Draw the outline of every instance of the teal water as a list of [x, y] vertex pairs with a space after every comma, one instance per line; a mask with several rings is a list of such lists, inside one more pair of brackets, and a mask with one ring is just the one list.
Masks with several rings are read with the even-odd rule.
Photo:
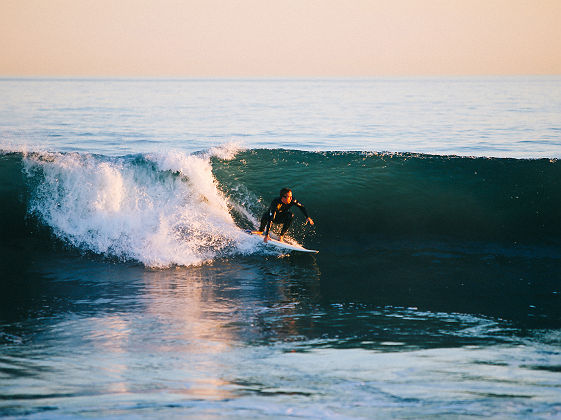
[[[559, 79], [553, 78], [500, 78], [274, 81], [56, 80], [1, 80], [0, 235], [0, 416], [11, 418], [472, 418], [556, 418], [561, 416], [561, 326], [560, 155]], [[317, 224], [304, 226], [299, 211], [289, 237], [320, 252], [316, 255], [283, 254], [244, 234], [243, 229], [254, 227], [269, 202], [283, 186], [290, 186]]]

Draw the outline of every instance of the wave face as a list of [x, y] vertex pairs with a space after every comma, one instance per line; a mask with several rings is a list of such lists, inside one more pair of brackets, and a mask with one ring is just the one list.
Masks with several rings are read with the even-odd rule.
[[560, 193], [561, 165], [560, 161], [473, 158], [402, 154], [377, 154], [353, 152], [311, 152], [258, 149], [233, 153], [223, 150], [197, 154], [177, 152], [111, 158], [99, 155], [48, 153], [13, 153], [0, 156], [2, 182], [2, 232], [5, 237], [22, 238], [46, 227], [49, 233], [41, 239], [50, 241], [51, 235], [78, 249], [120, 259], [138, 261], [148, 266], [193, 265], [218, 258], [263, 251], [262, 247], [243, 233], [243, 229], [254, 227], [261, 214], [282, 187], [291, 186], [296, 198], [304, 204], [316, 223], [314, 228], [302, 225], [303, 217], [298, 214], [291, 235], [305, 245], [319, 249], [322, 254], [356, 254], [377, 243], [435, 242], [446, 244], [507, 248], [530, 247], [532, 255], [557, 253], [561, 243], [561, 197]]
[[373, 239], [426, 239], [433, 238], [461, 241], [477, 241], [507, 245], [559, 246], [561, 235], [561, 162], [547, 159], [529, 160], [474, 158], [403, 154], [338, 153], [330, 152], [315, 153], [277, 150], [250, 150], [238, 154], [234, 160], [214, 162], [214, 172], [224, 191], [248, 190], [257, 197], [265, 199], [264, 206], [282, 186], [293, 187], [295, 197], [305, 205], [316, 222], [317, 239], [326, 245], [340, 241], [358, 245]]

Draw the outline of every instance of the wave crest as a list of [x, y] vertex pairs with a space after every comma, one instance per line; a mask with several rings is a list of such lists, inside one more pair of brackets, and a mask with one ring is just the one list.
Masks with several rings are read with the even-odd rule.
[[120, 258], [137, 260], [149, 266], [192, 265], [203, 263], [225, 253], [249, 251], [243, 233], [236, 226], [229, 212], [227, 199], [219, 190], [213, 176], [209, 157], [170, 152], [136, 157], [112, 159], [91, 155], [42, 153], [25, 155], [24, 170], [28, 177], [34, 180], [29, 209], [50, 227], [58, 237], [81, 249]]

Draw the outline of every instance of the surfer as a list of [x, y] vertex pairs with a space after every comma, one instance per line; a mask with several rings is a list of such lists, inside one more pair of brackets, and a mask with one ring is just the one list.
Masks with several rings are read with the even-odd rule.
[[293, 206], [298, 206], [306, 218], [306, 223], [310, 223], [313, 227], [314, 223], [313, 220], [309, 217], [305, 207], [292, 196], [292, 191], [287, 188], [281, 189], [279, 197], [274, 199], [272, 201], [268, 211], [263, 214], [259, 231], [263, 232], [264, 242], [268, 242], [270, 238], [269, 233], [271, 226], [273, 223], [282, 225], [279, 241], [282, 241], [285, 234], [289, 228], [294, 216], [290, 209]]

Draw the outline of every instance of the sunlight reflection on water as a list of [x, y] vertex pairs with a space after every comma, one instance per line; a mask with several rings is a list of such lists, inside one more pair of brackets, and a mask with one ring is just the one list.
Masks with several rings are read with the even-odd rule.
[[309, 418], [412, 416], [513, 415], [530, 411], [537, 416], [561, 414], [557, 359], [561, 356], [553, 338], [519, 337], [507, 322], [469, 315], [427, 312], [414, 308], [374, 307], [363, 304], [322, 302], [321, 275], [313, 266], [248, 260], [244, 262], [217, 262], [209, 266], [150, 271], [138, 266], [81, 261], [84, 269], [68, 276], [68, 267], [47, 259], [39, 266], [47, 274], [43, 280], [33, 280], [47, 302], [62, 304], [47, 309], [30, 306], [27, 313], [41, 312], [41, 320], [21, 320], [13, 332], [23, 343], [3, 342], [0, 363], [3, 371], [1, 413], [8, 416], [34, 412], [37, 418], [68, 416], [150, 417], [156, 414], [168, 417], [201, 416], [265, 418], [269, 416], [303, 416]]

